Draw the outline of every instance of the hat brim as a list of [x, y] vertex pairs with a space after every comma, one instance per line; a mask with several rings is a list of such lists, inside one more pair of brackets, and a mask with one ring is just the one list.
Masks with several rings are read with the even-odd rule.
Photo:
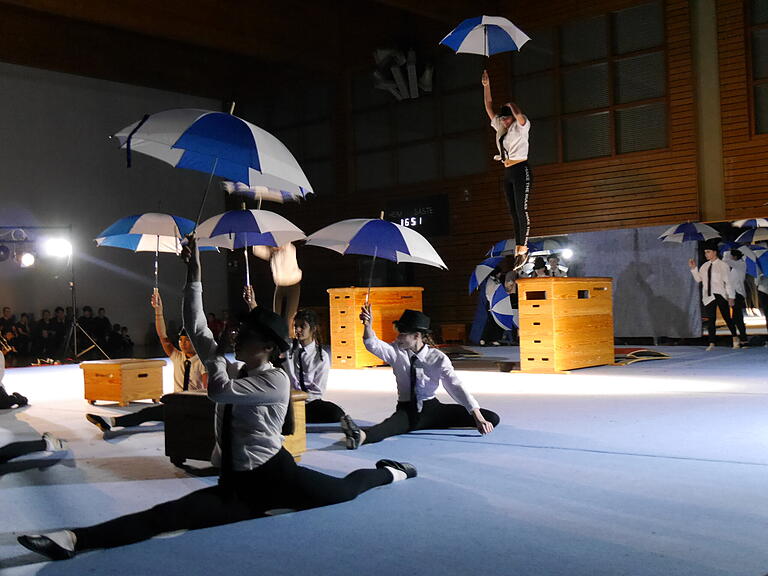
[[404, 324], [397, 320], [392, 322], [399, 332], [413, 333], [411, 332], [420, 332], [428, 334], [432, 332], [432, 329], [414, 326]]

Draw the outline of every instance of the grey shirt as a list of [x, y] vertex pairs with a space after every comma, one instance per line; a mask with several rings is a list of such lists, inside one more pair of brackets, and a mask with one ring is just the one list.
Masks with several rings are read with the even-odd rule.
[[237, 377], [244, 364], [240, 362], [231, 363], [222, 355], [217, 352], [217, 345], [208, 327], [202, 303], [202, 283], [193, 281], [185, 286], [183, 309], [184, 325], [195, 348], [208, 373], [208, 396], [216, 405], [216, 443], [211, 459], [212, 464], [221, 466], [221, 443], [224, 408], [227, 403], [233, 405], [231, 430], [232, 462], [234, 471], [243, 471], [256, 468], [271, 458], [281, 449], [283, 440], [281, 432], [287, 410], [290, 394], [289, 379], [285, 372], [268, 363], [249, 371], [246, 377]]

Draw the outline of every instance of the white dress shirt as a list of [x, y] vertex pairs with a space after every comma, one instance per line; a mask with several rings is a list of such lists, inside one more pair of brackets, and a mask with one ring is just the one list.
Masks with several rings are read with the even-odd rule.
[[[188, 391], [197, 392], [205, 392], [206, 390], [203, 381], [203, 376], [206, 372], [205, 368], [197, 354], [187, 359], [191, 360], [190, 371], [188, 387]], [[169, 357], [173, 365], [174, 385], [174, 392], [183, 392], [184, 375], [185, 371], [184, 363], [187, 358], [183, 352], [175, 348], [173, 352]]]
[[221, 444], [224, 409], [226, 404], [232, 404], [231, 435], [232, 465], [234, 470], [243, 471], [256, 468], [271, 458], [281, 449], [283, 440], [281, 433], [288, 406], [290, 394], [290, 382], [285, 372], [268, 363], [249, 371], [246, 377], [236, 377], [244, 364], [240, 362], [231, 363], [222, 355], [217, 353], [217, 344], [208, 326], [202, 304], [202, 284], [198, 282], [188, 282], [184, 290], [183, 313], [184, 325], [193, 344], [208, 373], [208, 396], [216, 405], [215, 427], [216, 441], [211, 460], [214, 465], [221, 466]]
[[735, 294], [739, 294], [743, 297], [746, 297], [745, 283], [746, 273], [746, 263], [743, 258], [738, 260], [730, 259], [726, 262], [730, 267], [729, 276], [729, 283], [732, 289], [732, 293], [729, 293], [729, 298], [735, 298]]
[[[474, 409], [479, 408], [479, 404], [463, 386], [455, 371], [450, 359], [440, 351], [425, 344], [416, 355], [416, 395], [418, 412], [422, 409], [423, 401], [434, 398], [437, 388], [441, 384], [451, 397], [470, 412]], [[415, 353], [401, 348], [394, 342], [390, 344], [378, 339], [375, 335], [371, 338], [364, 339], [364, 343], [367, 350], [386, 362], [391, 366], [396, 379], [399, 401], [406, 402], [410, 400], [411, 384], [410, 376], [411, 356]]]
[[301, 345], [296, 342], [296, 349], [292, 346], [286, 353], [286, 360], [284, 367], [290, 379], [291, 385], [295, 390], [302, 390], [299, 381], [299, 362], [301, 362], [304, 370], [304, 384], [309, 395], [307, 402], [322, 398], [327, 386], [327, 382], [330, 369], [330, 358], [328, 352], [322, 351], [322, 357], [317, 359], [317, 344], [313, 341], [303, 348], [304, 352], [300, 354]]
[[[699, 269], [691, 268], [691, 273], [696, 281], [702, 283], [702, 301], [705, 306], [715, 299], [715, 294], [719, 294], [725, 298], [733, 298], [728, 294], [734, 294], [734, 290], [729, 280], [730, 267], [724, 262], [718, 258], [714, 260], [705, 262]], [[712, 281], [711, 294], [709, 293], [708, 270], [712, 266]]]

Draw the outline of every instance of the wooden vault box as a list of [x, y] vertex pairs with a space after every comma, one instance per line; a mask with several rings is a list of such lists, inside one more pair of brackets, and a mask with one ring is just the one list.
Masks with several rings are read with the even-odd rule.
[[547, 278], [528, 278], [518, 280], [521, 372], [559, 372], [585, 367], [614, 364], [614, 332], [612, 308], [612, 278], [569, 278], [551, 277]]
[[118, 402], [120, 406], [127, 406], [132, 400], [151, 399], [157, 403], [163, 394], [162, 370], [166, 363], [166, 360], [120, 359], [111, 360], [87, 361], [80, 364], [84, 377], [84, 397], [92, 405], [98, 400]]

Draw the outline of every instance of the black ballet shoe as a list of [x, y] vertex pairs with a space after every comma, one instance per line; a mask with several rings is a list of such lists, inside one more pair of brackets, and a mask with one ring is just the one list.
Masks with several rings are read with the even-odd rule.
[[30, 550], [46, 557], [52, 560], [63, 560], [72, 558], [76, 554], [74, 550], [69, 550], [61, 546], [45, 535], [22, 535], [16, 539], [21, 545]]
[[18, 407], [22, 407], [28, 405], [28, 398], [24, 396], [17, 392], [14, 392], [10, 395], [12, 396], [16, 399]]
[[354, 450], [360, 447], [362, 437], [361, 430], [351, 417], [345, 414], [340, 421], [341, 427], [345, 437], [346, 448], [349, 450]]
[[111, 427], [104, 418], [96, 414], [86, 413], [86, 419], [91, 423], [98, 427], [102, 432], [109, 432], [111, 429]]
[[413, 478], [417, 476], [417, 471], [414, 465], [406, 462], [400, 462], [392, 460], [387, 459], [383, 459], [376, 462], [376, 468], [381, 469], [387, 467], [395, 469], [401, 471], [405, 473], [407, 478]]

